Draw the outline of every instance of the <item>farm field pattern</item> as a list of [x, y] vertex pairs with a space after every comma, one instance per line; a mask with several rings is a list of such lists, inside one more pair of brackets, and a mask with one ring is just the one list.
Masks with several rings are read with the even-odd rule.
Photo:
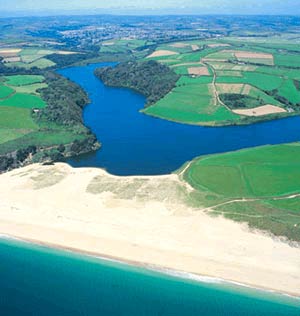
[[181, 76], [176, 86], [170, 93], [153, 105], [143, 111], [147, 114], [179, 122], [192, 124], [217, 126], [219, 125], [248, 124], [259, 121], [292, 115], [300, 111], [300, 54], [297, 48], [298, 44], [286, 41], [280, 42], [272, 38], [267, 41], [259, 38], [248, 41], [242, 38], [222, 38], [215, 40], [182, 42], [165, 44], [157, 47], [156, 51], [148, 56], [146, 60], [153, 59], [170, 67]]

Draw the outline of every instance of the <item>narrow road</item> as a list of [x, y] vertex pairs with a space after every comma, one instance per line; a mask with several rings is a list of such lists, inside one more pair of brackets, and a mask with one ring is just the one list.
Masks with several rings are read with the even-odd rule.
[[223, 103], [219, 97], [219, 95], [217, 91], [216, 84], [216, 79], [217, 77], [216, 72], [213, 66], [212, 66], [206, 62], [203, 62], [204, 65], [206, 65], [206, 67], [212, 70], [213, 74], [213, 80], [212, 84], [214, 92], [215, 98], [217, 102], [218, 103], [222, 105], [226, 108], [231, 112], [232, 110], [224, 103]]
[[218, 207], [234, 203], [241, 202], [251, 202], [267, 200], [277, 201], [278, 200], [292, 199], [295, 198], [300, 197], [300, 193], [298, 194], [289, 195], [285, 196], [269, 198], [268, 197], [258, 198], [243, 198], [231, 200], [223, 203], [217, 204], [213, 206], [208, 207], [200, 210], [205, 211], [206, 211], [214, 209]]

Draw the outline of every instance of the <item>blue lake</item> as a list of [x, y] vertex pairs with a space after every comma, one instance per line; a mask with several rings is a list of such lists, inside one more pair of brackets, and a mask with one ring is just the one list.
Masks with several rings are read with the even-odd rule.
[[205, 127], [180, 124], [148, 116], [139, 112], [145, 104], [145, 98], [131, 90], [107, 87], [98, 79], [93, 74], [95, 68], [110, 65], [102, 63], [79, 67], [73, 67], [60, 70], [59, 73], [79, 84], [89, 95], [91, 102], [84, 110], [84, 120], [86, 125], [90, 127], [102, 144], [101, 149], [94, 153], [84, 155], [68, 161], [74, 167], [99, 167], [104, 168], [110, 173], [117, 175], [144, 175], [167, 174], [177, 169], [187, 161], [201, 155], [224, 152], [262, 145], [300, 141], [300, 116], [293, 117], [244, 126], [216, 127]]

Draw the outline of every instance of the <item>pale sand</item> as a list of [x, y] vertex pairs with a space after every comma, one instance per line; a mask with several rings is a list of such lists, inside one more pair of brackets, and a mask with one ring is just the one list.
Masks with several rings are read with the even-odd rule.
[[208, 76], [210, 75], [208, 70], [207, 67], [190, 67], [189, 69], [188, 67], [188, 72], [190, 75], [203, 76]]
[[197, 45], [191, 45], [192, 50], [195, 51], [200, 49], [201, 48]]
[[244, 89], [245, 84], [233, 84], [219, 83], [215, 85], [219, 93], [228, 93], [241, 94]]
[[286, 111], [286, 110], [280, 107], [272, 105], [265, 105], [250, 109], [243, 109], [235, 110], [231, 111], [233, 112], [240, 115], [251, 116], [261, 116], [271, 114], [281, 113], [285, 113]]
[[176, 43], [169, 45], [169, 46], [177, 48], [182, 48], [190, 46], [190, 44], [184, 43]]
[[63, 55], [67, 55], [78, 54], [75, 52], [69, 51], [65, 51], [61, 50], [57, 52], [59, 53], [58, 54]]
[[21, 52], [22, 49], [0, 49], [0, 54], [15, 54]]
[[105, 42], [101, 44], [104, 46], [111, 46], [115, 44], [115, 42]]
[[173, 51], [165, 50], [159, 50], [154, 52], [148, 56], [147, 57], [147, 58], [158, 57], [166, 56], [177, 55], [178, 53]]
[[17, 62], [21, 61], [21, 58], [17, 56], [13, 57], [8, 57], [3, 59], [3, 62], [8, 63], [13, 62]]
[[207, 46], [211, 48], [222, 47], [229, 47], [232, 45], [227, 44], [223, 43], [225, 44], [221, 43], [217, 43], [215, 44], [208, 44]]
[[272, 54], [264, 53], [247, 52], [243, 51], [236, 51], [235, 54], [236, 58], [241, 58], [258, 59], [273, 59], [273, 55]]
[[4, 174], [0, 176], [0, 233], [46, 244], [69, 248], [141, 263], [154, 264], [163, 267], [230, 280], [300, 296], [300, 248], [294, 248], [285, 243], [260, 233], [248, 231], [247, 226], [219, 217], [211, 217], [200, 209], [191, 209], [185, 203], [185, 196], [192, 189], [175, 175], [152, 177], [117, 177], [109, 175], [103, 170], [90, 168], [74, 169], [64, 163], [53, 166], [33, 165]]

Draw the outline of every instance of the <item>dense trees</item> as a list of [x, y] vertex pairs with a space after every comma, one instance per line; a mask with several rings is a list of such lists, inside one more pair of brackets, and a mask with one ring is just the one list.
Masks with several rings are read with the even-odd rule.
[[18, 162], [22, 162], [26, 160], [30, 154], [34, 155], [37, 151], [37, 147], [35, 146], [30, 146], [24, 149], [21, 149], [17, 150], [16, 155], [16, 159]]
[[252, 108], [260, 106], [265, 104], [264, 100], [260, 98], [258, 98], [252, 97], [248, 95], [238, 94], [228, 93], [224, 93], [226, 94], [220, 94], [220, 100], [225, 104], [232, 109], [243, 108]]
[[279, 96], [279, 92], [278, 89], [276, 89], [269, 91], [265, 91], [265, 93], [271, 96], [278, 101], [283, 104], [287, 106], [293, 106], [293, 103], [286, 98], [280, 95]]
[[72, 126], [83, 123], [82, 116], [82, 109], [89, 101], [87, 94], [76, 84], [53, 72], [50, 72], [45, 75], [48, 87], [40, 90], [41, 95], [48, 105], [38, 113], [38, 120], [44, 120], [57, 123], [58, 124]]
[[58, 68], [65, 67], [81, 61], [82, 61], [98, 57], [98, 53], [96, 52], [92, 52], [88, 53], [81, 53], [62, 55], [64, 54], [52, 54], [47, 56], [47, 60], [48, 59], [54, 62], [57, 65], [54, 67]]
[[14, 159], [12, 157], [8, 156], [0, 156], [0, 172], [3, 171], [4, 171], [10, 168], [14, 163]]
[[295, 78], [293, 81], [295, 86], [298, 91], [300, 91], [300, 81], [299, 80], [295, 80]]
[[115, 67], [97, 68], [94, 74], [105, 82], [104, 83], [110, 86], [125, 87], [133, 89], [139, 92], [147, 97], [147, 106], [148, 106], [156, 102], [163, 97], [170, 91], [173, 89], [179, 77], [172, 69], [153, 60], [145, 62], [128, 62], [120, 63]]

